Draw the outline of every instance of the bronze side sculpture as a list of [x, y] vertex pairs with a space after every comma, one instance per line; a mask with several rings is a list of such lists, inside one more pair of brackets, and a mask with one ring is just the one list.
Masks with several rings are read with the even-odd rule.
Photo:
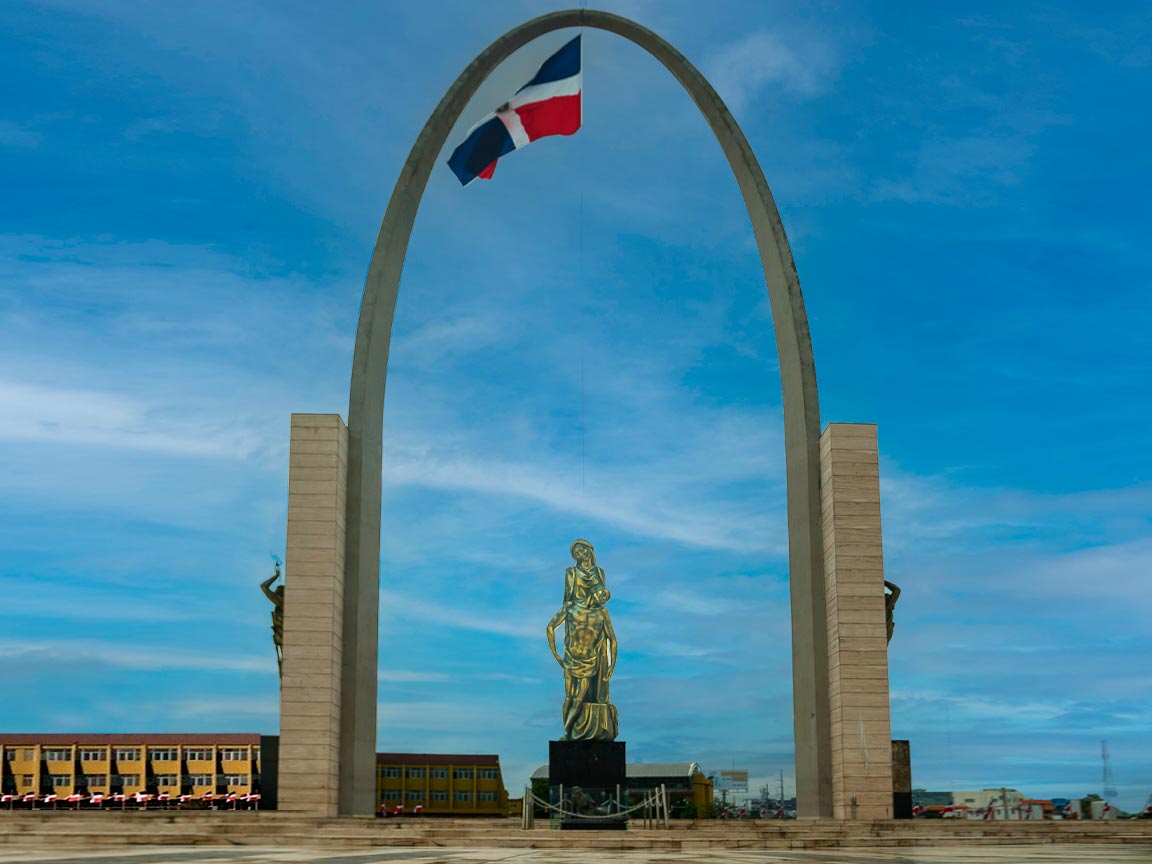
[[901, 592], [899, 587], [895, 583], [885, 580], [884, 585], [886, 590], [885, 597], [885, 607], [887, 631], [887, 643], [890, 643], [894, 629], [894, 609]]
[[[563, 603], [546, 627], [547, 639], [553, 655], [564, 670], [565, 692], [563, 711], [564, 734], [560, 740], [615, 740], [618, 732], [617, 710], [609, 700], [609, 684], [617, 657], [617, 641], [606, 605], [611, 595], [607, 588], [603, 569], [597, 566], [592, 545], [587, 540], [577, 539], [569, 549], [576, 565], [566, 569]], [[564, 656], [560, 655], [556, 647], [555, 632], [560, 623], [565, 623]]]
[[283, 677], [283, 636], [284, 614], [284, 597], [285, 589], [284, 585], [277, 586], [274, 590], [270, 586], [281, 576], [280, 563], [276, 562], [274, 575], [261, 584], [261, 589], [274, 606], [271, 612], [272, 625], [271, 623], [272, 636], [278, 664], [281, 681]]

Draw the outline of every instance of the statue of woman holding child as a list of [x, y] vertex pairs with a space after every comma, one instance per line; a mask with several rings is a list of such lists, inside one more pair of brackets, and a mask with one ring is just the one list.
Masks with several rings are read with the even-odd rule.
[[[603, 569], [597, 566], [592, 545], [587, 540], [577, 539], [570, 548], [575, 565], [566, 569], [563, 604], [547, 625], [546, 634], [553, 655], [564, 670], [565, 696], [563, 707], [564, 740], [615, 740], [618, 732], [617, 710], [609, 700], [609, 684], [617, 658], [617, 641], [606, 604], [610, 598]], [[557, 650], [555, 632], [561, 623], [565, 624], [564, 649], [563, 658]]]

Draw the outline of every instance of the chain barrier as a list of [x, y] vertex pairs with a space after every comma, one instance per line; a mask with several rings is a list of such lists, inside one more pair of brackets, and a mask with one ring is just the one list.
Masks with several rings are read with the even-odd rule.
[[606, 814], [582, 814], [564, 810], [562, 806], [544, 800], [535, 795], [528, 787], [525, 791], [523, 828], [531, 827], [534, 821], [530, 813], [534, 804], [544, 808], [546, 813], [556, 813], [570, 818], [594, 821], [617, 821], [638, 810], [645, 810], [645, 820], [648, 819], [649, 807], [658, 814], [663, 809], [665, 826], [667, 827], [667, 806], [664, 789], [654, 790], [635, 805], [621, 810], [619, 800], [609, 799], [607, 803], [617, 807], [617, 812]]

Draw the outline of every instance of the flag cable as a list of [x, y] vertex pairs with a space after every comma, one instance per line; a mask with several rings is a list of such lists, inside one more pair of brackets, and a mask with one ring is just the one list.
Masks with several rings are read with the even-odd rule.
[[[578, 144], [578, 250], [577, 275], [580, 285], [580, 293], [584, 307], [582, 318], [587, 316], [588, 301], [584, 262], [584, 203], [585, 181], [583, 144]], [[585, 409], [585, 344], [587, 327], [580, 327], [580, 397], [579, 401], [580, 417], [581, 481], [581, 493], [585, 493], [586, 475]], [[583, 27], [579, 28], [581, 52], [580, 67], [583, 74]], [[581, 128], [583, 125], [583, 92], [581, 92]], [[581, 91], [583, 91], [583, 81], [581, 81]]]

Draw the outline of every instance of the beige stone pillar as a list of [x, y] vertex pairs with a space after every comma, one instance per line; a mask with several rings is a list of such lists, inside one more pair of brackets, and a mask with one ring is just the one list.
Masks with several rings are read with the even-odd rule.
[[821, 437], [821, 492], [829, 650], [829, 698], [831, 719], [832, 796], [834, 817], [844, 819], [892, 819], [893, 799], [883, 555], [882, 549], [877, 436], [874, 424], [829, 424]]
[[279, 809], [328, 817], [338, 813], [340, 725], [347, 458], [347, 430], [339, 415], [293, 414], [291, 420], [288, 523], [285, 571], [284, 645], [279, 760]]

